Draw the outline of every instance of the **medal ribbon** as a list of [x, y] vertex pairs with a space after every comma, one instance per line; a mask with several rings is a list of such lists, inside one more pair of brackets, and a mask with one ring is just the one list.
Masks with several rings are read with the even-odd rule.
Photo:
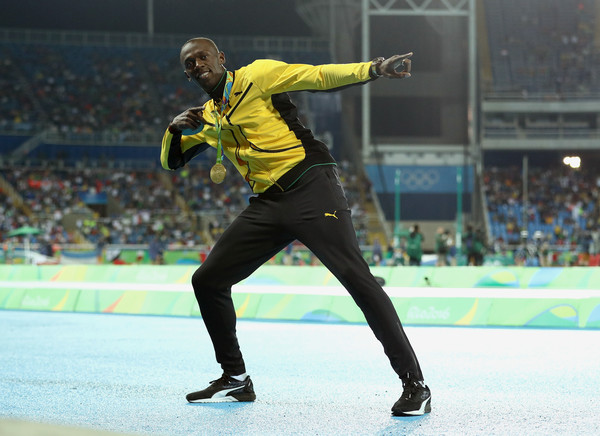
[[226, 81], [222, 98], [219, 106], [219, 110], [215, 109], [213, 113], [215, 120], [215, 125], [217, 133], [217, 155], [216, 164], [221, 164], [223, 159], [222, 144], [221, 136], [222, 122], [225, 110], [229, 101], [231, 91], [233, 82], [233, 73], [227, 70], [226, 75]]

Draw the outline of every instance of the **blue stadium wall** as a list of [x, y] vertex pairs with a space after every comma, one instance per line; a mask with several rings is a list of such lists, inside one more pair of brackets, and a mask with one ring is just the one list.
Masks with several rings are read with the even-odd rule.
[[395, 184], [396, 170], [400, 170], [400, 182], [399, 186], [400, 198], [400, 220], [415, 220], [450, 221], [456, 219], [458, 188], [457, 176], [459, 167], [462, 171], [462, 198], [463, 212], [471, 212], [471, 195], [473, 191], [474, 172], [472, 167], [466, 166], [421, 166], [367, 165], [366, 170], [387, 219], [391, 221], [395, 219], [395, 207], [396, 189]]

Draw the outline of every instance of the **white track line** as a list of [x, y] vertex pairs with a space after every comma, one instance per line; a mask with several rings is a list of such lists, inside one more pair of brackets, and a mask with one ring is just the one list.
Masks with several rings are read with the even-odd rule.
[[[555, 289], [541, 288], [537, 289], [513, 288], [468, 288], [406, 287], [384, 287], [387, 294], [391, 297], [454, 298], [498, 298], [559, 299], [570, 298], [574, 299], [591, 298], [600, 298], [600, 289]], [[0, 289], [54, 289], [77, 290], [108, 290], [162, 292], [192, 292], [192, 284], [158, 283], [120, 283], [98, 282], [76, 282], [18, 281], [0, 281]], [[233, 293], [303, 295], [336, 296], [348, 296], [347, 291], [341, 286], [301, 286], [279, 285], [250, 285], [238, 284], [232, 288]]]

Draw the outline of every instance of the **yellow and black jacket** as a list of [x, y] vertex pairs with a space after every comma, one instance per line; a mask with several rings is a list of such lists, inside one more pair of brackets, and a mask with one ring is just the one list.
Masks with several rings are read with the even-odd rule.
[[[366, 82], [372, 79], [369, 73], [371, 62], [321, 65], [288, 64], [273, 60], [258, 60], [235, 71], [229, 102], [223, 116], [221, 135], [224, 155], [231, 161], [249, 184], [254, 193], [262, 193], [270, 188], [281, 191], [286, 190], [312, 166], [335, 163], [326, 146], [314, 138], [311, 131], [303, 126], [297, 118], [297, 111], [286, 92], [312, 90], [323, 91]], [[166, 131], [162, 140], [161, 163], [164, 168], [173, 170], [183, 166], [199, 153], [210, 147], [216, 148], [217, 142], [214, 113], [216, 103], [212, 98], [206, 104], [203, 116], [207, 122], [199, 133], [187, 136]]]

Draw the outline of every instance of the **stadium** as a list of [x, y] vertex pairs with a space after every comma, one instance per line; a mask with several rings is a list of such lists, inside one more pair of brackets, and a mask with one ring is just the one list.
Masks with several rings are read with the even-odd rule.
[[[600, 211], [600, 75], [600, 0], [293, 0], [279, 1], [166, 0], [24, 1], [3, 6], [0, 27], [0, 320], [2, 327], [0, 434], [288, 434], [598, 434], [598, 331], [600, 323]], [[230, 286], [240, 342], [257, 390], [257, 402], [199, 406], [185, 401], [185, 392], [219, 372], [192, 281], [224, 233], [262, 193], [240, 169], [241, 155], [223, 160], [227, 173], [224, 183], [213, 183], [211, 169], [219, 155], [212, 147], [170, 172], [161, 160], [161, 144], [179, 113], [212, 101], [182, 70], [180, 51], [185, 42], [200, 35], [213, 39], [226, 57], [226, 69], [238, 73], [258, 59], [310, 66], [354, 64], [412, 51], [410, 79], [390, 80], [376, 68], [357, 86], [287, 93], [297, 109], [297, 126], [309, 128], [335, 160], [362, 258], [392, 303], [416, 351], [433, 395], [431, 415], [390, 418], [388, 408], [401, 392], [355, 296], [325, 258], [295, 239], [264, 259], [259, 269]]]

